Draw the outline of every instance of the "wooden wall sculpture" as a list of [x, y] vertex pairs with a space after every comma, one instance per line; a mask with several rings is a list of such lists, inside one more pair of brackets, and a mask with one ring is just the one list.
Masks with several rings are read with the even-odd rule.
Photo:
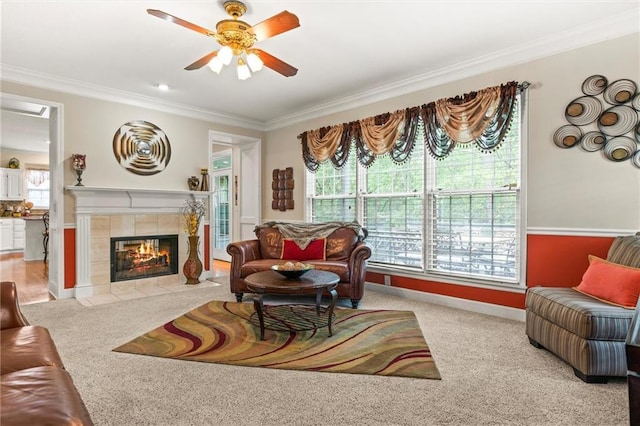
[[272, 173], [273, 182], [272, 183], [272, 209], [283, 211], [294, 208], [293, 191], [294, 186], [293, 171], [293, 167], [288, 167], [285, 169], [274, 169]]

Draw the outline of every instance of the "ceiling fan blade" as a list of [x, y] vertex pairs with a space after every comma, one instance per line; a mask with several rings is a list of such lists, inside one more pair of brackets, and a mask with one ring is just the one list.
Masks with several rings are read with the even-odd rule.
[[264, 51], [260, 49], [254, 49], [265, 66], [281, 74], [286, 77], [296, 76], [298, 69], [269, 54]]
[[186, 69], [184, 70], [194, 70], [199, 69], [208, 64], [213, 58], [217, 56], [218, 52], [218, 50], [216, 50], [204, 56], [193, 63], [184, 68]]
[[146, 9], [149, 14], [173, 23], [175, 23], [191, 30], [198, 32], [207, 36], [213, 36], [214, 32], [205, 28], [192, 23], [159, 10], [153, 9]]
[[251, 27], [248, 31], [255, 35], [258, 42], [282, 33], [291, 30], [300, 26], [299, 21], [297, 16], [287, 11], [284, 11], [267, 19]]

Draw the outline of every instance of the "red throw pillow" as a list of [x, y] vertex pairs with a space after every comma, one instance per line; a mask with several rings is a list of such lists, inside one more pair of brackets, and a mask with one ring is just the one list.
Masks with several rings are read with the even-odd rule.
[[590, 265], [585, 273], [579, 286], [573, 288], [587, 295], [608, 303], [626, 308], [635, 309], [640, 293], [640, 269], [626, 266], [614, 263], [604, 260], [590, 254], [589, 259]]
[[283, 239], [283, 244], [282, 248], [281, 259], [302, 261], [309, 260], [326, 260], [326, 238], [312, 240], [303, 251], [292, 239]]

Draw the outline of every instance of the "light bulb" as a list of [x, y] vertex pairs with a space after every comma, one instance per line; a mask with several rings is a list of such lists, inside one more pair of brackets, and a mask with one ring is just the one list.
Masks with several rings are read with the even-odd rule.
[[217, 74], [219, 74], [224, 65], [218, 56], [215, 56], [208, 64], [209, 68], [214, 72]]
[[238, 61], [238, 65], [237, 69], [238, 77], [241, 80], [245, 80], [251, 77], [251, 74], [249, 68], [241, 57]]
[[255, 72], [260, 71], [263, 67], [263, 63], [262, 61], [256, 53], [252, 52], [250, 52], [247, 56], [247, 63], [251, 70], [251, 71]]
[[221, 61], [224, 65], [229, 65], [233, 56], [233, 52], [231, 48], [228, 46], [223, 46], [219, 51], [217, 55], [217, 57], [219, 57]]

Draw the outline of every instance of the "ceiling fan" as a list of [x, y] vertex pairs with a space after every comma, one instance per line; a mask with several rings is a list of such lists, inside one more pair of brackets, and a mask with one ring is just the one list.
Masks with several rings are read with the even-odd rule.
[[298, 69], [260, 49], [253, 47], [254, 43], [267, 39], [300, 26], [297, 16], [285, 10], [253, 26], [239, 19], [247, 10], [246, 5], [239, 1], [225, 1], [223, 6], [232, 19], [224, 19], [217, 23], [215, 32], [159, 10], [153, 9], [147, 9], [148, 13], [152, 15], [213, 38], [223, 47], [218, 50], [209, 53], [186, 67], [185, 70], [195, 70], [207, 65], [215, 72], [219, 73], [223, 66], [229, 64], [234, 56], [238, 56], [238, 78], [243, 80], [251, 76], [249, 69], [254, 72], [260, 70], [263, 65], [287, 77], [296, 76]]

